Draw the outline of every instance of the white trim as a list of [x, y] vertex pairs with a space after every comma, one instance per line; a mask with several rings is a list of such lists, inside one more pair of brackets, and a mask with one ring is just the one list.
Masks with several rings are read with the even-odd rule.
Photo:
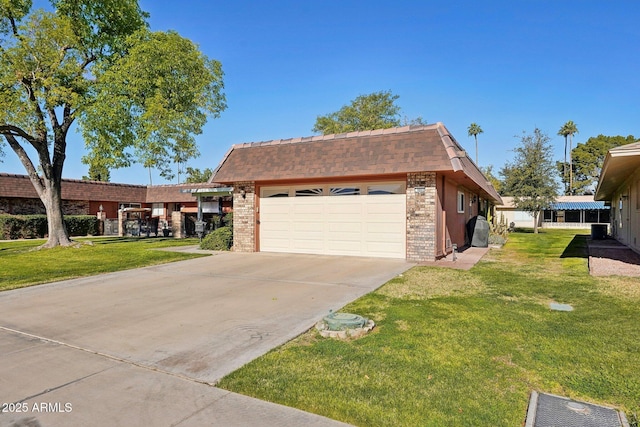
[[465, 213], [465, 192], [463, 191], [458, 190], [457, 195], [457, 213], [461, 213], [459, 214]]
[[[283, 186], [265, 186], [260, 188], [260, 197], [265, 198], [274, 197], [271, 195], [264, 195], [267, 194], [287, 193], [289, 197], [314, 197], [309, 194], [296, 196], [296, 191], [303, 190], [309, 190], [322, 189], [322, 196], [335, 196], [340, 194], [331, 193], [331, 189], [340, 188], [355, 188], [359, 189], [359, 195], [368, 195], [369, 188], [374, 186], [383, 187], [385, 186], [397, 188], [396, 192], [390, 194], [406, 194], [406, 181], [364, 181], [360, 182], [337, 182], [310, 184]], [[371, 194], [378, 196], [383, 196], [387, 194]]]

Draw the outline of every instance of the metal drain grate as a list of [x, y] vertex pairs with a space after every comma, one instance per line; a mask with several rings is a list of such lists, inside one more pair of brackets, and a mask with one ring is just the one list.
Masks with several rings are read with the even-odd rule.
[[564, 397], [543, 393], [538, 393], [534, 391], [531, 395], [525, 427], [630, 427], [624, 414], [614, 409], [598, 405], [581, 402], [577, 402]]

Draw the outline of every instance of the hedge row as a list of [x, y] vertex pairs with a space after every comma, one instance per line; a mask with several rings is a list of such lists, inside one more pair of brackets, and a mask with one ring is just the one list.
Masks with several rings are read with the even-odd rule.
[[[0, 215], [0, 239], [39, 238], [45, 237], [48, 231], [47, 220], [46, 215]], [[68, 231], [71, 236], [78, 236], [95, 235], [99, 234], [99, 221], [95, 216], [85, 215], [72, 215], [63, 217]]]

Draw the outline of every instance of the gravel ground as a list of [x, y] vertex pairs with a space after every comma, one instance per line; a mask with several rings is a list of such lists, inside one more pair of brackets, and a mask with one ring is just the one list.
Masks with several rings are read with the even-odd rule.
[[637, 253], [616, 241], [611, 239], [604, 240], [588, 240], [589, 250], [589, 267], [591, 275], [596, 276], [609, 276], [613, 275], [624, 276], [640, 276], [640, 254]]

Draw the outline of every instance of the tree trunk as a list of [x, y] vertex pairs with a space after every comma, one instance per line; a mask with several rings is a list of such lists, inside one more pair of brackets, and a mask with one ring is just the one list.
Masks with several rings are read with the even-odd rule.
[[46, 248], [51, 248], [59, 245], [64, 246], [68, 246], [73, 244], [69, 236], [63, 220], [61, 189], [61, 180], [52, 179], [45, 181], [45, 189], [41, 196], [41, 200], [45, 206], [48, 224], [48, 241], [41, 247]]
[[533, 213], [534, 221], [534, 234], [538, 234], [538, 224], [539, 212], [535, 212]]
[[573, 177], [572, 156], [572, 134], [570, 134], [569, 137], [569, 195], [573, 195]]

